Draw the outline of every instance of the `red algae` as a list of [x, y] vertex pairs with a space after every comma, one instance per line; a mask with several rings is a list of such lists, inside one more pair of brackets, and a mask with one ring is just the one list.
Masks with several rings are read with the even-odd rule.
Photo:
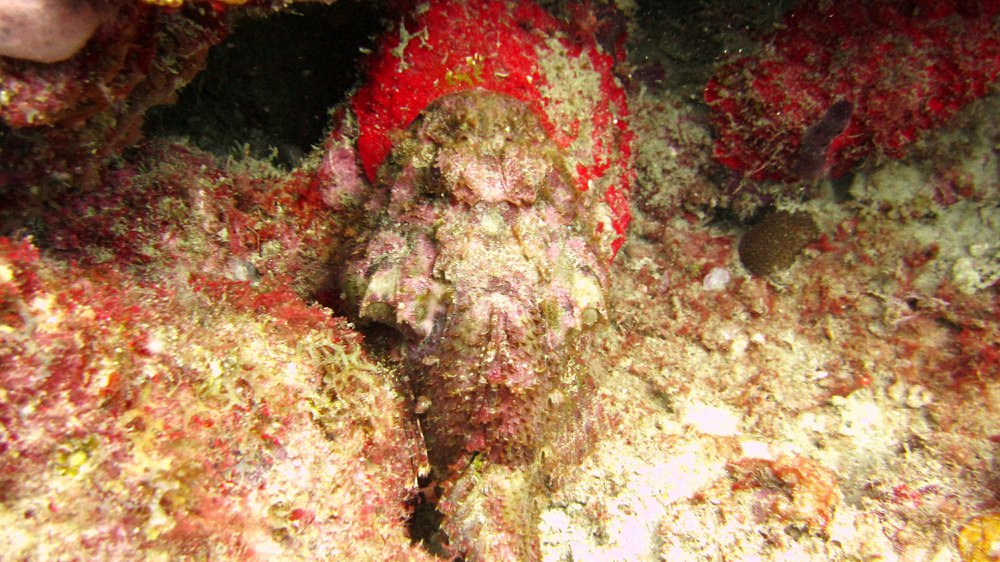
[[[723, 65], [708, 84], [703, 97], [712, 109], [717, 135], [713, 154], [720, 163], [755, 180], [769, 179], [787, 182], [813, 178], [822, 170], [837, 178], [858, 162], [872, 156], [900, 157], [923, 132], [943, 125], [966, 104], [987, 94], [1000, 73], [1000, 42], [996, 38], [1000, 1], [946, 3], [933, 0], [904, 3], [884, 1], [869, 3], [852, 1], [804, 6], [787, 14], [783, 28], [766, 36], [758, 54], [740, 58]], [[853, 104], [853, 115], [818, 146], [809, 146], [808, 133], [838, 104]], [[803, 168], [803, 155], [812, 163]]]

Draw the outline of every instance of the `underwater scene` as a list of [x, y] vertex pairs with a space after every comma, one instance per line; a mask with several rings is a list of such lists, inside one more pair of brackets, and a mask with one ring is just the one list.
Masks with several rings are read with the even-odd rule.
[[0, 0], [0, 560], [23, 561], [706, 561], [984, 562], [1000, 560], [1000, 0]]

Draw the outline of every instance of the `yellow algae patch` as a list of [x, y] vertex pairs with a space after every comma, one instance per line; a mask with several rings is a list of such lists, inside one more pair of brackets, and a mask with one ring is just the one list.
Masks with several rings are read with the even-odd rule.
[[959, 531], [957, 538], [957, 543], [962, 562], [983, 562], [1000, 561], [1000, 512], [993, 512], [974, 517], [965, 523]]

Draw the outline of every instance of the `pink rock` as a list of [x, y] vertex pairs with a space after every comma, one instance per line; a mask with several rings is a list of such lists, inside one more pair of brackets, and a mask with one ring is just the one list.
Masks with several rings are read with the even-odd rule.
[[51, 63], [68, 59], [82, 48], [105, 19], [105, 14], [100, 5], [88, 0], [5, 0], [0, 5], [0, 55], [36, 62]]

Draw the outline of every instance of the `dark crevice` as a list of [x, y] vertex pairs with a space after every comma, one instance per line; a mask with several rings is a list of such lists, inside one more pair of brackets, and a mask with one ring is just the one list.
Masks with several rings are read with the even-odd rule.
[[155, 108], [147, 114], [145, 133], [150, 136], [175, 135], [187, 137], [196, 146], [222, 156], [246, 152], [255, 157], [266, 158], [276, 152], [276, 164], [291, 168], [321, 140], [327, 127], [329, 109], [343, 100], [356, 81], [358, 64], [363, 48], [370, 47], [374, 36], [382, 29], [381, 14], [370, 6], [359, 2], [337, 2], [330, 5], [315, 3], [295, 4], [293, 9], [261, 19], [249, 19], [238, 22], [229, 38], [211, 50], [206, 70], [181, 91], [176, 105]]
[[437, 508], [437, 499], [442, 491], [429, 476], [423, 476], [418, 481], [418, 487], [413, 493], [409, 502], [412, 508], [411, 514], [406, 523], [409, 536], [413, 544], [419, 544], [434, 556], [453, 559], [454, 554], [448, 545], [448, 537], [441, 528], [444, 516]]

